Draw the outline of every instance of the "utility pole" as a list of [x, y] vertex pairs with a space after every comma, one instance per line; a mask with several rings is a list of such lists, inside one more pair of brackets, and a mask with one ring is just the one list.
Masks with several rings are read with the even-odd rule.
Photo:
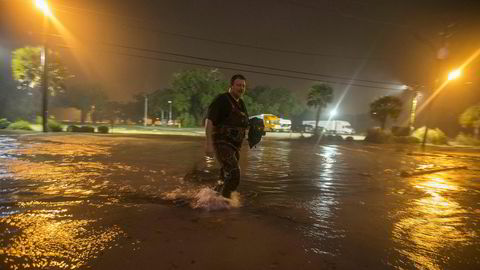
[[43, 48], [41, 56], [41, 63], [43, 68], [42, 79], [42, 122], [43, 132], [48, 132], [48, 98], [49, 94], [48, 85], [48, 43], [49, 21], [49, 17], [52, 16], [50, 11], [46, 2], [42, 1], [37, 1], [37, 7], [43, 11], [43, 16], [44, 20], [43, 25]]
[[144, 97], [145, 98], [144, 109], [144, 124], [145, 128], [147, 126], [148, 114], [148, 97], [146, 93]]
[[46, 0], [36, 0], [35, 4], [38, 9], [42, 11], [44, 20], [43, 27], [43, 49], [41, 57], [41, 63], [43, 67], [42, 82], [42, 114], [43, 118], [42, 120], [43, 128], [43, 132], [48, 132], [48, 94], [49, 96], [48, 87], [48, 40], [49, 22], [49, 18], [54, 16], [51, 11]]
[[170, 100], [168, 101], [169, 105], [169, 119], [168, 123], [171, 123], [172, 119], [172, 101]]
[[[49, 96], [48, 87], [48, 54], [48, 48], [45, 40], [42, 52], [41, 59], [42, 64], [43, 68], [42, 81], [42, 120], [43, 132], [48, 132], [48, 94]], [[48, 20], [46, 20], [47, 22], [48, 24]]]

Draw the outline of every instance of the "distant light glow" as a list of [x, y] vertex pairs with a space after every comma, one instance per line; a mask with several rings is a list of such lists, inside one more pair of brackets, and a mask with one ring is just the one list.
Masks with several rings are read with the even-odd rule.
[[[430, 103], [432, 99], [433, 99], [443, 90], [450, 80], [446, 80], [443, 84], [438, 87], [433, 93], [422, 105], [419, 109], [420, 110], [417, 111], [422, 112], [425, 107], [426, 106]], [[459, 71], [464, 69], [480, 56], [480, 48], [478, 48], [458, 69]]]
[[330, 116], [333, 117], [337, 114], [337, 111], [336, 110], [332, 110], [331, 112], [330, 110]]
[[455, 69], [457, 70], [454, 70], [448, 74], [448, 80], [450, 81], [456, 79], [461, 76], [461, 70], [459, 69]]
[[50, 9], [46, 1], [44, 0], [35, 0], [35, 4], [37, 8], [41, 10], [46, 16], [51, 17], [53, 16], [53, 14]]

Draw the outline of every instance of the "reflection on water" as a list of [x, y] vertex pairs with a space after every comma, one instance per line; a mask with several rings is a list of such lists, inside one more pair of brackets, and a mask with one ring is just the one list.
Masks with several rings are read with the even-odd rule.
[[124, 233], [118, 226], [101, 227], [95, 226], [96, 220], [82, 219], [74, 216], [71, 209], [82, 205], [82, 201], [48, 203], [44, 202], [36, 202], [20, 203], [18, 208], [23, 209], [20, 213], [12, 214], [0, 218], [0, 224], [2, 241], [0, 247], [0, 254], [3, 258], [3, 263], [8, 264], [13, 269], [25, 269], [30, 268], [34, 269], [45, 268], [75, 269], [84, 265], [90, 260], [94, 258], [101, 252], [111, 246], [113, 241]]
[[[242, 148], [241, 158], [242, 180], [239, 187], [241, 207], [235, 211], [237, 215], [255, 213], [278, 220], [278, 227], [287, 224], [309, 241], [304, 248], [307, 253], [352, 261], [352, 265], [373, 266], [370, 268], [383, 268], [387, 265], [402, 268], [442, 269], [450, 258], [462, 258], [462, 254], [453, 252], [455, 247], [478, 246], [478, 229], [472, 225], [472, 214], [478, 219], [478, 174], [480, 161], [473, 156], [462, 158], [447, 155], [417, 156], [392, 148], [358, 144], [330, 145], [313, 145], [306, 143], [267, 140], [253, 149]], [[165, 204], [185, 207], [197, 205], [188, 200], [196, 198], [198, 202], [214, 200], [223, 209], [227, 209], [211, 190], [203, 188], [212, 186], [219, 177], [218, 165], [214, 160], [202, 158], [202, 142], [187, 139], [83, 136], [48, 136], [37, 138], [24, 138], [20, 141], [0, 136], [0, 256], [4, 261], [0, 262], [13, 268], [71, 268], [80, 267], [112, 245], [123, 235], [122, 224], [106, 224], [103, 219], [106, 207], [124, 207], [128, 205]], [[478, 169], [462, 178], [458, 172], [446, 172], [403, 178], [399, 175], [401, 170], [427, 169], [439, 166], [467, 166]]]
[[[246, 170], [241, 187], [252, 191], [258, 195], [247, 202], [257, 207], [268, 207], [269, 214], [294, 222], [299, 230], [306, 236], [320, 242], [326, 239], [335, 239], [344, 237], [341, 227], [334, 224], [335, 214], [339, 206], [338, 197], [342, 194], [340, 189], [343, 185], [337, 175], [338, 166], [342, 167], [341, 154], [336, 147], [322, 146], [313, 146], [306, 144], [301, 144], [293, 146], [288, 142], [267, 142], [249, 151], [244, 166]], [[309, 247], [308, 251], [320, 254], [328, 254], [333, 255], [338, 251], [330, 245]]]
[[316, 160], [317, 165], [315, 169], [318, 175], [313, 181], [313, 183], [319, 191], [315, 197], [310, 200], [306, 206], [311, 210], [315, 221], [313, 224], [313, 230], [309, 230], [308, 234], [318, 237], [327, 238], [337, 238], [343, 236], [338, 229], [333, 229], [337, 232], [332, 233], [333, 224], [332, 219], [339, 204], [335, 181], [339, 179], [335, 177], [336, 169], [334, 164], [339, 162], [339, 157], [341, 154], [335, 146], [321, 146], [315, 155], [321, 157]]
[[425, 195], [410, 202], [408, 207], [403, 215], [404, 217], [394, 224], [393, 235], [393, 239], [398, 245], [397, 251], [408, 258], [418, 267], [428, 269], [444, 269], [441, 265], [442, 259], [439, 260], [438, 254], [443, 254], [447, 251], [459, 247], [473, 244], [474, 240], [477, 236], [475, 231], [470, 230], [466, 223], [465, 215], [467, 212], [459, 203], [455, 201], [455, 193], [467, 191], [458, 185], [458, 182], [449, 180], [450, 177], [448, 173], [442, 173], [411, 179], [410, 183], [413, 187], [425, 193]]

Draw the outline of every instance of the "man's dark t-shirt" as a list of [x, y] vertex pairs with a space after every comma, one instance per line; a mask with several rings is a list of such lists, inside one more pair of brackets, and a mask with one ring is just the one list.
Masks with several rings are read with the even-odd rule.
[[218, 127], [224, 125], [232, 125], [232, 123], [225, 123], [225, 121], [228, 117], [232, 110], [232, 103], [235, 106], [246, 115], [248, 115], [245, 105], [242, 99], [239, 99], [238, 103], [228, 92], [219, 95], [213, 100], [208, 109], [207, 118], [211, 120], [214, 126]]

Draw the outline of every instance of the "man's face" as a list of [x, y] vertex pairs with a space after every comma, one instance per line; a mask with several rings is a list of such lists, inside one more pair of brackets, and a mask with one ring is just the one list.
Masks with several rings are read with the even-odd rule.
[[242, 97], [245, 92], [246, 88], [246, 81], [241, 79], [237, 79], [235, 80], [234, 80], [233, 84], [232, 84], [230, 93], [232, 94], [234, 98], [238, 99]]

